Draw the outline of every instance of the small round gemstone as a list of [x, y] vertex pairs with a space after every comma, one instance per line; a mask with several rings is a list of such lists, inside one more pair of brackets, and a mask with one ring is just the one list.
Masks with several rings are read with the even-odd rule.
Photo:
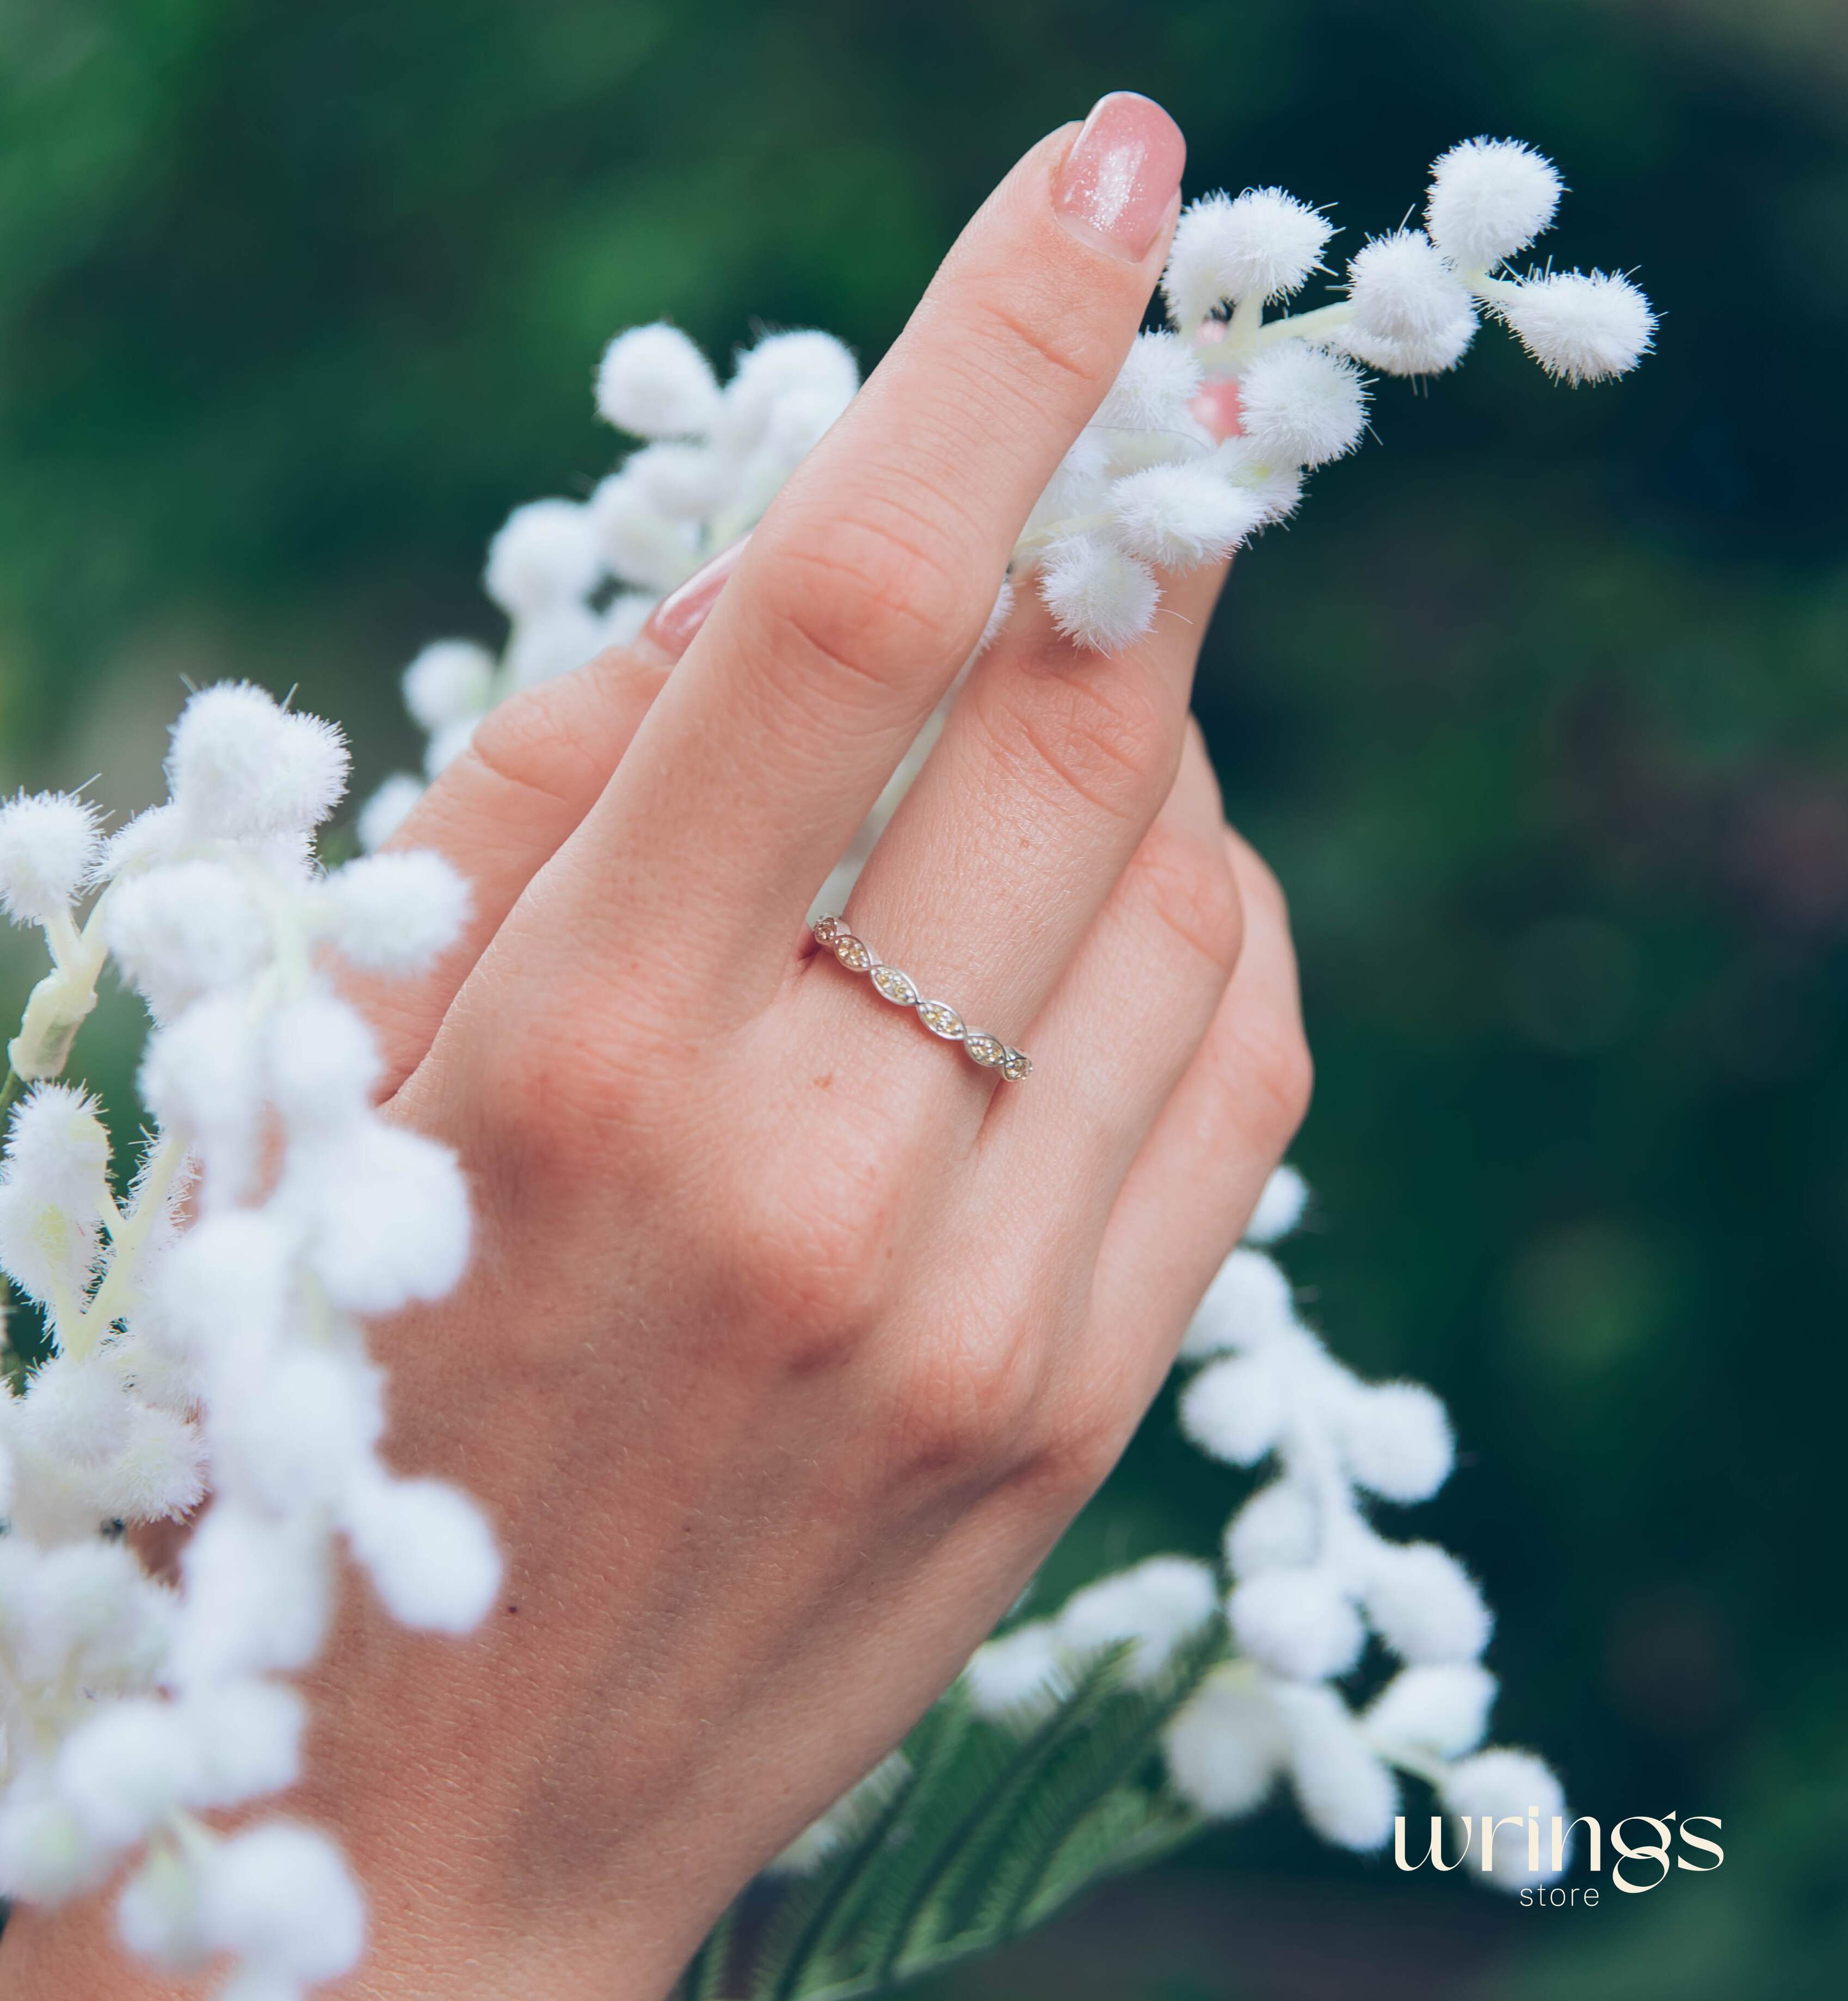
[[881, 964], [873, 968], [871, 976], [873, 984], [883, 997], [897, 1005], [915, 1005], [919, 999], [919, 990], [909, 976], [898, 969]]
[[977, 1032], [967, 1035], [964, 1045], [967, 1053], [972, 1060], [984, 1067], [997, 1068], [1003, 1066], [1008, 1053], [1006, 1046], [996, 1038], [985, 1032]]
[[856, 973], [868, 971], [873, 963], [873, 956], [869, 947], [861, 940], [850, 933], [841, 932], [832, 940], [833, 951], [839, 962]]
[[1023, 1081], [1031, 1073], [1032, 1065], [1030, 1060], [1024, 1053], [1010, 1046], [1006, 1049], [1001, 1067], [1004, 1076], [1009, 1081]]
[[946, 1004], [933, 1000], [923, 1000], [918, 1004], [919, 1018], [932, 1033], [946, 1039], [961, 1040], [965, 1033], [964, 1026], [957, 1013]]

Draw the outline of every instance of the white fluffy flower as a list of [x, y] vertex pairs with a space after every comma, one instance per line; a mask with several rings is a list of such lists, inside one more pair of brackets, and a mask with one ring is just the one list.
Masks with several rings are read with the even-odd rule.
[[1356, 1483], [1385, 1499], [1404, 1504], [1429, 1499], [1449, 1477], [1454, 1462], [1454, 1440], [1447, 1414], [1440, 1400], [1423, 1386], [1407, 1382], [1369, 1386], [1345, 1401], [1335, 1420], [1344, 1457]]
[[1177, 224], [1162, 286], [1172, 322], [1184, 333], [1190, 332], [1224, 302], [1274, 299], [1298, 290], [1317, 266], [1332, 227], [1320, 214], [1279, 188], [1247, 190], [1235, 199], [1218, 192], [1190, 204]]
[[626, 468], [598, 483], [588, 506], [601, 558], [612, 574], [622, 581], [657, 592], [671, 591], [692, 573], [699, 564], [698, 541], [692, 524], [662, 512], [640, 479]]
[[1571, 271], [1532, 277], [1498, 290], [1494, 295], [1494, 308], [1548, 373], [1575, 384], [1598, 381], [1629, 371], [1651, 346], [1657, 318], [1644, 294], [1627, 278], [1617, 273]]
[[1296, 1324], [1289, 1280], [1275, 1262], [1259, 1250], [1242, 1248], [1233, 1251], [1222, 1266], [1197, 1310], [1180, 1348], [1182, 1359], [1197, 1359], [1228, 1350], [1259, 1348], [1288, 1335]]
[[837, 416], [846, 409], [859, 388], [859, 369], [851, 351], [833, 336], [812, 329], [768, 334], [739, 356], [734, 376], [724, 392], [717, 426], [717, 436], [729, 450], [741, 454], [764, 444], [780, 406], [794, 402], [806, 430], [825, 409]]
[[238, 870], [224, 861], [194, 858], [131, 876], [116, 886], [102, 909], [103, 933], [110, 952], [158, 1018], [172, 1018], [200, 995], [242, 984], [256, 973], [270, 953], [270, 938], [263, 912]]
[[1273, 1568], [1297, 1569], [1310, 1564], [1316, 1554], [1321, 1540], [1320, 1514], [1312, 1495], [1301, 1482], [1286, 1477], [1274, 1481], [1251, 1496], [1226, 1526], [1224, 1547], [1227, 1568], [1235, 1578], [1244, 1578]]
[[371, 795], [357, 817], [355, 830], [361, 848], [370, 854], [384, 847], [399, 830], [422, 798], [426, 788], [423, 781], [411, 774], [400, 772], [386, 778]]
[[1459, 362], [1477, 329], [1473, 302], [1454, 268], [1421, 231], [1403, 230], [1364, 245], [1349, 264], [1347, 285], [1354, 318], [1341, 333], [1341, 345], [1356, 358], [1392, 374], [1413, 374], [1442, 372]]
[[0, 1896], [52, 1906], [94, 1886], [107, 1875], [113, 1858], [110, 1850], [95, 1840], [50, 1783], [49, 1775], [33, 1774], [19, 1780], [0, 1795]]
[[1380, 1693], [1365, 1712], [1365, 1727], [1369, 1740], [1389, 1756], [1403, 1751], [1449, 1761], [1463, 1757], [1480, 1744], [1497, 1691], [1494, 1677], [1473, 1661], [1404, 1668]]
[[1075, 1655], [1094, 1652], [1125, 1641], [1135, 1643], [1124, 1669], [1125, 1679], [1133, 1685], [1145, 1685], [1157, 1679], [1179, 1648], [1203, 1629], [1216, 1615], [1218, 1593], [1213, 1573], [1206, 1564], [1179, 1558], [1156, 1557], [1081, 1590], [1066, 1603], [1054, 1624], [1058, 1644]]
[[484, 579], [488, 593], [508, 613], [520, 616], [540, 615], [559, 604], [582, 597], [596, 583], [605, 566], [591, 512], [581, 503], [554, 497], [528, 503], [515, 510], [490, 542]]
[[305, 1260], [336, 1304], [356, 1314], [386, 1314], [416, 1301], [435, 1301], [454, 1289], [466, 1264], [469, 1243], [469, 1216], [465, 1186], [454, 1155], [446, 1148], [418, 1134], [374, 1122], [316, 1157], [290, 1196], [305, 1223]]
[[1236, 1585], [1226, 1607], [1234, 1635], [1244, 1651], [1277, 1674], [1298, 1682], [1318, 1681], [1343, 1674], [1358, 1660], [1365, 1638], [1365, 1627], [1352, 1603], [1328, 1570], [1320, 1568], [1260, 1571]]
[[1192, 349], [1173, 333], [1152, 332], [1138, 334], [1093, 423], [1104, 433], [1107, 448], [1114, 448], [1116, 442], [1108, 433], [1192, 430], [1189, 406], [1201, 387], [1201, 364]]
[[401, 1623], [418, 1629], [462, 1634], [477, 1625], [495, 1600], [502, 1575], [501, 1561], [491, 1533], [476, 1504], [458, 1490], [434, 1481], [364, 1482], [349, 1498], [344, 1518], [355, 1554], [365, 1566], [387, 1607]]
[[1052, 1622], [1042, 1620], [1027, 1623], [1000, 1637], [988, 1641], [973, 1655], [964, 1669], [964, 1680], [972, 1706], [978, 1714], [995, 1717], [1036, 1706], [1061, 1688], [1061, 1667], [1064, 1656]]
[[1198, 1447], [1212, 1456], [1243, 1467], [1254, 1464], [1271, 1450], [1285, 1417], [1283, 1393], [1278, 1371], [1261, 1355], [1235, 1355], [1215, 1362], [1197, 1375], [1180, 1397], [1178, 1415], [1183, 1432]]
[[234, 1954], [267, 1974], [307, 1983], [335, 1980], [357, 1965], [364, 1945], [365, 1916], [363, 1900], [339, 1852], [324, 1835], [304, 1826], [278, 1821], [233, 1836], [214, 1849], [201, 1870], [199, 1906], [200, 1935], [212, 1950]]
[[97, 810], [92, 804], [69, 794], [43, 792], [0, 802], [0, 907], [15, 922], [44, 924], [68, 909], [89, 880], [102, 853]]
[[1059, 541], [1048, 552], [1038, 579], [1041, 594], [1060, 633], [1077, 643], [1103, 652], [1119, 652], [1142, 635], [1152, 625], [1160, 593], [1156, 576], [1146, 564], [1093, 537], [1079, 535]]
[[1271, 1793], [1288, 1750], [1288, 1739], [1277, 1707], [1249, 1668], [1226, 1663], [1210, 1673], [1163, 1731], [1163, 1748], [1168, 1772], [1178, 1792], [1200, 1811], [1218, 1818], [1239, 1816], [1257, 1809]]
[[[573, 671], [594, 657], [605, 644], [602, 621], [587, 606], [574, 600], [562, 600], [542, 612], [518, 619], [510, 635], [503, 666], [511, 688], [523, 689]], [[480, 719], [464, 718], [439, 731], [431, 740], [426, 757], [427, 774], [434, 779], [469, 746]]]
[[1297, 342], [1281, 342], [1261, 352], [1240, 381], [1240, 409], [1243, 434], [1262, 454], [1287, 465], [1313, 467], [1343, 455], [1358, 445], [1365, 424], [1368, 398], [1364, 381], [1350, 361]]
[[221, 684], [202, 690], [190, 699], [173, 729], [166, 768], [172, 800], [184, 824], [204, 837], [232, 839], [305, 834], [325, 819], [344, 792], [350, 759], [340, 732], [318, 717], [285, 712], [264, 691], [247, 684]]
[[1292, 1233], [1299, 1226], [1307, 1206], [1308, 1190], [1303, 1178], [1297, 1169], [1286, 1164], [1276, 1168], [1269, 1177], [1244, 1230], [1246, 1243], [1261, 1247], [1268, 1245]]
[[710, 431], [718, 409], [719, 388], [706, 357], [685, 333], [668, 324], [660, 322], [629, 329], [609, 342], [599, 361], [595, 382], [595, 403], [600, 415], [612, 425], [636, 436], [649, 438], [700, 437]]
[[1229, 483], [1209, 466], [1184, 464], [1152, 467], [1116, 480], [1109, 490], [1117, 541], [1128, 553], [1159, 566], [1183, 569], [1222, 559], [1264, 524], [1264, 507], [1254, 494]]
[[1379, 1849], [1390, 1838], [1400, 1801], [1396, 1784], [1388, 1766], [1372, 1748], [1338, 1694], [1326, 1687], [1274, 1686], [1272, 1692], [1288, 1741], [1290, 1778], [1306, 1818], [1326, 1840], [1364, 1853]]
[[367, 971], [399, 976], [427, 969], [455, 942], [468, 920], [472, 899], [469, 884], [443, 857], [425, 849], [368, 857], [348, 864], [327, 878], [324, 889], [332, 941], [347, 959]]
[[323, 1643], [330, 1611], [330, 1578], [326, 1536], [304, 1517], [267, 1520], [252, 1509], [221, 1498], [214, 1502], [187, 1544], [181, 1561], [185, 1592], [174, 1630], [170, 1671], [179, 1686], [200, 1688], [229, 1678], [297, 1671], [316, 1658]]
[[15, 1109], [3, 1162], [0, 1161], [0, 1264], [28, 1295], [49, 1305], [74, 1299], [85, 1288], [100, 1246], [99, 1227], [107, 1197], [105, 1175], [109, 1154], [107, 1140], [87, 1094], [65, 1085], [40, 1083]]
[[119, 1850], [139, 1840], [183, 1802], [195, 1771], [193, 1740], [171, 1703], [146, 1698], [106, 1706], [66, 1738], [56, 1763], [58, 1791], [93, 1841]]
[[404, 670], [402, 684], [406, 708], [424, 729], [433, 731], [463, 718], [479, 715], [490, 705], [495, 661], [486, 649], [471, 641], [452, 639], [434, 642], [423, 648]]
[[210, 1949], [200, 1926], [197, 1874], [171, 1850], [156, 1850], [124, 1884], [116, 1905], [117, 1934], [126, 1947], [165, 1971], [194, 1971], [209, 1958]]
[[1487, 1643], [1494, 1623], [1477, 1587], [1454, 1557], [1435, 1544], [1423, 1543], [1404, 1546], [1382, 1543], [1374, 1550], [1365, 1596], [1368, 1616], [1382, 1639], [1402, 1660], [1414, 1665], [1471, 1662], [1477, 1658]]
[[[1481, 1881], [1511, 1892], [1557, 1874], [1552, 1864], [1552, 1837], [1555, 1818], [1564, 1822], [1567, 1811], [1563, 1789], [1549, 1766], [1532, 1753], [1498, 1747], [1478, 1752], [1449, 1767], [1438, 1790], [1445, 1808], [1472, 1825], [1468, 1858]], [[1497, 1830], [1493, 1824], [1504, 1819], [1520, 1823]], [[1534, 1867], [1534, 1849], [1537, 1846], [1539, 1866]], [[1532, 1835], [1537, 1822], [1538, 1844]]]
[[1424, 212], [1430, 236], [1446, 256], [1466, 273], [1486, 271], [1526, 247], [1550, 224], [1564, 186], [1556, 168], [1543, 156], [1522, 142], [1475, 138], [1450, 148], [1434, 163]]

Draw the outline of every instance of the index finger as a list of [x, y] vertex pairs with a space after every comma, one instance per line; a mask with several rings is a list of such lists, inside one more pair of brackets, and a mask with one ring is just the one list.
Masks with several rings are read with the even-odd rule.
[[[1177, 213], [1184, 144], [1173, 120], [1148, 99], [1120, 92], [1103, 99], [1076, 135], [1065, 127], [1027, 154], [965, 229], [897, 343], [773, 505], [601, 800], [560, 860], [581, 874], [586, 924], [621, 924], [627, 939], [670, 919], [674, 965], [699, 976], [723, 959], [726, 992], [735, 997], [782, 975], [795, 924], [980, 634], [1027, 513], [1118, 374], [1140, 324]], [[618, 854], [633, 894], [612, 910], [608, 865]]]

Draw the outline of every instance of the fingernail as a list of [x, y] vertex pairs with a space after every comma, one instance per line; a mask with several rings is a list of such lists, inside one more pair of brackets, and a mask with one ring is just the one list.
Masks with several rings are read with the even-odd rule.
[[1120, 92], [1107, 95], [1093, 108], [1058, 172], [1053, 189], [1053, 206], [1068, 222], [1100, 236], [1118, 252], [1138, 262], [1152, 249], [1179, 189], [1185, 156], [1185, 141], [1173, 119], [1155, 102], [1135, 92]]
[[676, 660], [683, 653], [706, 618], [750, 537], [747, 534], [724, 549], [656, 606], [643, 628], [641, 637], [650, 641]]

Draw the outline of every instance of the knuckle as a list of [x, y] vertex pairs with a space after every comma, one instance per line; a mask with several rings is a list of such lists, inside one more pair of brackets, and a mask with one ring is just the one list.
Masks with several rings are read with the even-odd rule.
[[1243, 909], [1237, 885], [1222, 854], [1201, 840], [1157, 820], [1143, 839], [1126, 878], [1126, 886], [1154, 921], [1229, 979], [1240, 954], [1244, 935]]
[[1276, 1114], [1274, 1142], [1280, 1153], [1303, 1122], [1312, 1098], [1314, 1077], [1313, 1061], [1301, 1025], [1293, 1021], [1285, 1030], [1264, 1038], [1252, 1051], [1251, 1079]]
[[970, 587], [938, 530], [891, 496], [859, 507], [850, 517], [832, 517], [793, 537], [769, 573], [765, 609], [772, 630], [787, 635], [795, 666], [811, 681], [818, 665], [847, 682], [891, 688], [971, 646], [987, 607], [974, 608]]
[[1016, 373], [1027, 385], [1040, 385], [1048, 374], [1093, 388], [1107, 385], [1115, 373], [1115, 352], [1104, 331], [1108, 322], [1098, 315], [1021, 312], [998, 298], [984, 298], [977, 304], [985, 372]]
[[658, 691], [666, 670], [625, 653], [601, 654], [578, 673], [518, 692], [486, 714], [472, 736], [462, 758], [518, 789], [578, 810], [596, 796], [608, 778], [612, 762], [605, 732], [586, 726], [608, 719], [617, 705], [602, 699], [586, 704], [586, 677], [594, 677], [600, 698], [613, 691], [646, 703]]
[[1040, 801], [1065, 805], [1074, 793], [1111, 820], [1134, 823], [1145, 818], [1171, 777], [1180, 749], [1180, 720], [1152, 679], [1116, 663], [1102, 672], [1076, 669], [1066, 663], [1023, 676], [979, 712], [988, 748], [1009, 777]]
[[1015, 1485], [1041, 1497], [1048, 1512], [1062, 1519], [1077, 1512], [1100, 1488], [1121, 1457], [1134, 1426], [1134, 1418], [1124, 1411], [1113, 1386], [1097, 1383], [1063, 1398], [1055, 1418], [1041, 1430], [1015, 1476]]
[[891, 1428], [893, 1457], [904, 1474], [915, 1477], [971, 1480], [985, 1484], [1018, 1462], [1031, 1399], [1030, 1369], [1024, 1344], [1006, 1341], [992, 1347], [939, 1345], [926, 1348], [907, 1369]]
[[772, 1174], [753, 1175], [729, 1190], [720, 1213], [729, 1216], [723, 1262], [730, 1275], [730, 1286], [767, 1344], [767, 1355], [777, 1366], [795, 1375], [832, 1371], [855, 1359], [888, 1321], [894, 1306], [893, 1232], [901, 1202], [883, 1165], [873, 1154], [839, 1138], [821, 1161], [809, 1154], [800, 1181]]

